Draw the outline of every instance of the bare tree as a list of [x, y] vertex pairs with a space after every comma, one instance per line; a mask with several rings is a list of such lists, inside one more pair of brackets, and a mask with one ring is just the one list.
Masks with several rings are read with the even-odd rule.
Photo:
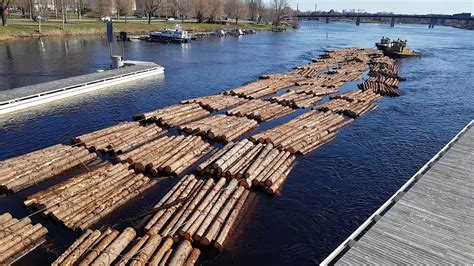
[[192, 10], [194, 15], [197, 20], [198, 23], [202, 23], [205, 19], [207, 15], [208, 11], [208, 7], [207, 0], [192, 0]]
[[7, 26], [7, 18], [8, 10], [11, 4], [11, 0], [0, 0], [0, 14], [2, 22], [2, 26]]
[[183, 24], [186, 16], [190, 15], [188, 14], [191, 6], [190, 5], [189, 0], [175, 0], [174, 2], [176, 11], [178, 16], [181, 18]]
[[279, 26], [281, 22], [285, 17], [285, 15], [287, 11], [289, 8], [288, 0], [272, 0], [272, 4], [273, 18], [273, 25], [275, 26]]
[[257, 0], [247, 0], [247, 3], [248, 15], [251, 21], [256, 21], [258, 17], [258, 11], [257, 4]]
[[226, 13], [231, 17], [235, 19], [235, 23], [238, 24], [238, 20], [245, 16], [247, 13], [247, 6], [244, 2], [243, 0], [228, 0], [226, 4]]
[[215, 20], [221, 16], [223, 12], [223, 9], [222, 0], [208, 0], [208, 4], [207, 2], [208, 7], [207, 10], [208, 10], [207, 17], [207, 21], [210, 22], [215, 22]]
[[148, 18], [148, 24], [151, 24], [151, 18], [156, 12], [160, 6], [162, 0], [137, 0], [137, 5], [141, 7], [143, 9], [146, 14]]
[[75, 11], [77, 15], [77, 19], [80, 20], [81, 20], [82, 16], [85, 12], [86, 10], [89, 6], [90, 2], [87, 0], [74, 0], [74, 5]]
[[120, 15], [124, 15], [126, 16], [131, 14], [132, 10], [133, 3], [132, 0], [115, 0], [114, 2], [118, 20], [120, 19]]
[[264, 0], [255, 0], [256, 4], [257, 14], [258, 14], [257, 19], [257, 24], [261, 22], [266, 10], [265, 9], [265, 5], [263, 1]]

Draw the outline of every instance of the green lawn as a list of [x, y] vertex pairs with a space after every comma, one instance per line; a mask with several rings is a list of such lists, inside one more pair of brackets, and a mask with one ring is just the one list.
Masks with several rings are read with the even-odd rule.
[[[105, 34], [105, 23], [98, 21], [89, 19], [85, 19], [80, 21], [74, 20], [70, 20], [65, 26], [63, 31], [61, 20], [50, 20], [41, 23], [41, 34], [38, 30], [38, 23], [31, 20], [14, 18], [16, 19], [9, 19], [6, 27], [0, 26], [0, 41], [22, 38], [26, 38], [46, 36], [80, 35]], [[137, 20], [131, 20], [126, 23], [123, 21], [118, 21], [114, 22], [114, 32], [125, 31], [134, 34], [146, 34], [151, 31], [156, 30], [160, 30], [166, 28], [174, 28], [180, 21], [170, 22], [162, 22], [154, 21], [150, 24], [147, 24], [147, 21]], [[201, 23], [183, 23], [183, 29], [190, 31], [212, 31], [222, 29], [232, 29], [237, 27], [234, 23], [228, 25]], [[265, 30], [269, 30], [272, 26], [264, 24], [257, 24], [239, 23], [238, 27], [243, 29]]]

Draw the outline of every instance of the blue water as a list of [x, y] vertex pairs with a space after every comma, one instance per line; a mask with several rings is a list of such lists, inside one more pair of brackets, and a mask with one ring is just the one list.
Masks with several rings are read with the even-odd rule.
[[[306, 63], [326, 49], [344, 47], [370, 47], [383, 36], [407, 39], [410, 47], [424, 54], [422, 58], [398, 62], [402, 74], [408, 80], [401, 85], [401, 97], [380, 99], [377, 109], [368, 113], [340, 131], [336, 139], [329, 144], [297, 160], [297, 164], [285, 184], [281, 195], [272, 197], [258, 193], [222, 253], [206, 250], [199, 262], [203, 264], [314, 264], [322, 260], [384, 202], [412, 175], [474, 117], [474, 75], [474, 32], [446, 27], [428, 28], [424, 25], [396, 25], [362, 24], [358, 27], [351, 24], [337, 23], [325, 24], [304, 22], [298, 30], [282, 33], [264, 33], [236, 38], [202, 40], [182, 45], [166, 45], [135, 42], [126, 43], [126, 57], [130, 59], [154, 61], [167, 68], [164, 77], [148, 79], [103, 91], [83, 95], [0, 118], [0, 159], [8, 158], [61, 142], [68, 143], [71, 137], [130, 119], [135, 114], [176, 103], [184, 99], [219, 92], [254, 80], [261, 74], [287, 71], [295, 66]], [[108, 66], [108, 47], [103, 40], [85, 38], [72, 40], [52, 39], [13, 42], [0, 44], [0, 90], [91, 72]], [[39, 217], [35, 220], [44, 223], [50, 228], [50, 238], [46, 244], [19, 262], [28, 265], [41, 255], [45, 263], [55, 258], [54, 252], [61, 252], [78, 235]], [[97, 227], [113, 224], [120, 218], [132, 216], [137, 213], [137, 207], [144, 208], [151, 206], [172, 181], [167, 181], [116, 212]], [[39, 188], [33, 188], [14, 195], [0, 198], [0, 213], [9, 211], [20, 217], [33, 211], [21, 208], [21, 200]], [[262, 128], [271, 127], [274, 123], [262, 123]]]

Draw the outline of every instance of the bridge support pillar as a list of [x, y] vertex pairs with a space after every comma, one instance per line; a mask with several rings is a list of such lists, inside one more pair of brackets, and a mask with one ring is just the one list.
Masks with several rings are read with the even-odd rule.
[[437, 20], [435, 17], [434, 19], [430, 19], [429, 26], [429, 28], [434, 28], [435, 24], [437, 24]]
[[396, 18], [394, 17], [391, 18], [391, 22], [390, 26], [393, 27], [394, 27], [396, 22]]
[[328, 22], [329, 24], [329, 17], [326, 17], [326, 21], [325, 19], [327, 25]]
[[356, 26], [359, 26], [360, 24], [360, 17], [357, 17], [356, 20]]

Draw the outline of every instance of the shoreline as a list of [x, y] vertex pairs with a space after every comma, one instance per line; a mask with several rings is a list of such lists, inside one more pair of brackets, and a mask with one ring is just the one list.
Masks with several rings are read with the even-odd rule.
[[[92, 35], [97, 36], [105, 36], [105, 23], [93, 20], [71, 21], [67, 24], [63, 31], [61, 21], [48, 21], [41, 24], [42, 32], [39, 34], [39, 26], [36, 22], [23, 19], [13, 19], [8, 21], [8, 26], [0, 27], [0, 43], [4, 43], [17, 40], [35, 39], [45, 37], [64, 37]], [[167, 28], [173, 28], [178, 24], [183, 25], [183, 29], [191, 33], [196, 32], [211, 32], [219, 30], [229, 30], [237, 28], [244, 30], [267, 31], [271, 31], [273, 26], [269, 24], [238, 23], [237, 25], [232, 23], [228, 24], [216, 24], [206, 23], [186, 22], [182, 24], [178, 21], [171, 22], [155, 21], [150, 24], [148, 24], [143, 21], [136, 21], [132, 20], [127, 22], [121, 21], [114, 22], [114, 33], [117, 34], [121, 31], [125, 31], [128, 35], [150, 34], [148, 32], [160, 30]]]

